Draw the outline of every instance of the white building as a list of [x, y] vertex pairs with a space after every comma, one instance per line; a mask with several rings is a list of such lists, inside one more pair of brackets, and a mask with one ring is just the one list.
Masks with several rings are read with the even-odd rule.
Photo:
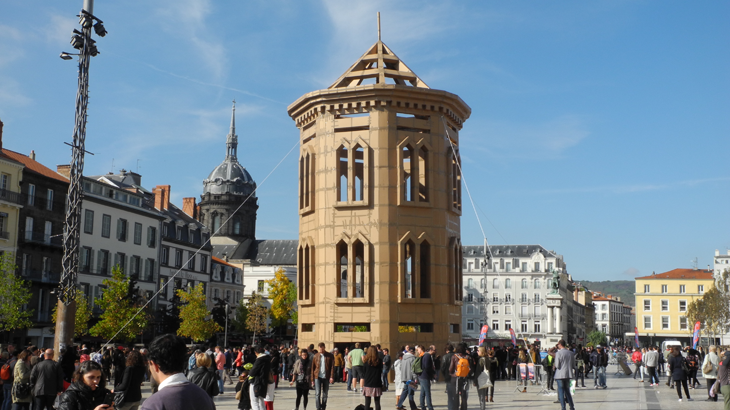
[[243, 270], [240, 268], [214, 256], [213, 257], [212, 270], [210, 286], [210, 295], [207, 300], [210, 310], [214, 307], [218, 300], [223, 300], [233, 309], [238, 306], [243, 299], [243, 292], [244, 288], [243, 281]]
[[[598, 292], [594, 292], [593, 297], [593, 303], [595, 307], [595, 321], [597, 330], [604, 332], [609, 338], [608, 343], [613, 344], [624, 344], [625, 335], [631, 325], [631, 321], [630, 306], [628, 310], [628, 317], [626, 306], [621, 302], [619, 297], [608, 295], [604, 295]], [[633, 333], [633, 328], [629, 331]]]
[[[726, 255], [721, 255], [719, 250], [715, 250], [715, 253], [713, 261], [713, 274], [714, 274], [717, 286], [722, 286], [719, 281], [722, 273], [726, 270], [730, 270], [730, 250], [728, 250]], [[721, 341], [726, 344], [730, 337], [730, 328], [728, 328], [725, 335], [722, 337]], [[724, 284], [726, 291], [730, 285], [730, 283], [725, 283]]]
[[[572, 282], [562, 256], [539, 245], [499, 245], [490, 247], [492, 258], [486, 267], [482, 267], [484, 260], [484, 246], [463, 246], [463, 267], [464, 301], [462, 308], [462, 335], [465, 340], [476, 342], [479, 338], [481, 327], [485, 324], [489, 326], [488, 338], [510, 338], [509, 328], [513, 328], [519, 338], [524, 338], [531, 342], [535, 340], [544, 340], [547, 333], [547, 310], [546, 301], [552, 280], [551, 270], [562, 270], [560, 294], [563, 298], [565, 317], [571, 314], [573, 300], [572, 291], [568, 291], [566, 284]], [[562, 328], [559, 332], [566, 340], [570, 339], [568, 321], [562, 320]]]
[[94, 304], [94, 299], [100, 298], [103, 292], [103, 280], [110, 278], [113, 267], [118, 265], [129, 276], [135, 278], [144, 297], [151, 298], [156, 291], [156, 283], [158, 271], [158, 254], [160, 246], [159, 230], [164, 217], [146, 199], [141, 189], [141, 175], [123, 172], [118, 175], [83, 177], [84, 198], [82, 202], [80, 246], [78, 283], [95, 309], [96, 313], [100, 313]]

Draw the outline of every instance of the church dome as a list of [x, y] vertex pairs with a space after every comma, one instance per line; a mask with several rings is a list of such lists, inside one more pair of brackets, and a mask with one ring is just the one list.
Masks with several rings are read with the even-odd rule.
[[203, 181], [204, 187], [203, 194], [231, 194], [248, 196], [255, 192], [256, 187], [256, 183], [248, 172], [237, 160], [237, 141], [238, 137], [235, 132], [235, 100], [234, 102], [230, 130], [226, 141], [227, 151], [225, 160], [212, 171], [208, 177]]
[[234, 159], [227, 158], [221, 164], [217, 166], [203, 182], [204, 186], [204, 194], [208, 193], [215, 194], [224, 194], [229, 193], [237, 195], [250, 195], [256, 188], [256, 183], [246, 169], [242, 166]]

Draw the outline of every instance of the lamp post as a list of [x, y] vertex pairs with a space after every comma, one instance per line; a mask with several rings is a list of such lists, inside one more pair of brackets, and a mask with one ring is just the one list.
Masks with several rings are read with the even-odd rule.
[[62, 52], [60, 56], [63, 60], [71, 60], [73, 55], [79, 55], [78, 86], [75, 107], [75, 121], [72, 145], [72, 160], [70, 165], [68, 199], [68, 205], [65, 218], [63, 241], [62, 275], [56, 294], [58, 298], [57, 316], [54, 343], [54, 351], [58, 359], [61, 348], [66, 347], [73, 338], [76, 306], [75, 301], [80, 243], [80, 228], [82, 197], [82, 179], [84, 163], [88, 94], [89, 70], [90, 58], [100, 54], [91, 35], [92, 28], [99, 37], [104, 37], [107, 33], [101, 20], [93, 15], [93, 0], [84, 0], [83, 8], [78, 16], [82, 31], [74, 29], [71, 41], [72, 47], [78, 50], [77, 54]]
[[225, 324], [224, 343], [224, 348], [226, 348], [228, 346], [227, 341], [227, 333], [228, 323], [229, 305], [230, 304], [226, 303], [225, 308]]

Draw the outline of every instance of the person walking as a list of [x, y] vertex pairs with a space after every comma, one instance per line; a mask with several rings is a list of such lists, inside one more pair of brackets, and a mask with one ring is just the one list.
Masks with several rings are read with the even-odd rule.
[[582, 345], [578, 345], [577, 349], [575, 353], [576, 366], [575, 377], [575, 383], [576, 389], [578, 386], [578, 382], [579, 376], [581, 382], [582, 388], [585, 388], [585, 375], [587, 367], [586, 363], [588, 362], [588, 356], [585, 350]]
[[351, 361], [349, 357], [349, 348], [346, 348], [345, 350], [343, 359], [345, 368], [345, 376], [344, 378], [347, 385], [347, 391], [352, 391], [352, 366]]
[[548, 353], [541, 363], [546, 372], [547, 376], [547, 390], [555, 390], [554, 385], [554, 370], [553, 366], [555, 353], [556, 353], [556, 349], [553, 347], [548, 350]]
[[636, 380], [638, 374], [642, 375], [642, 380], [641, 380], [643, 383], [643, 374], [639, 373], [641, 372], [642, 360], [642, 355], [641, 351], [637, 348], [638, 349], [635, 349], [631, 357], [635, 367], [635, 370], [633, 375], [633, 379]]
[[103, 410], [112, 407], [103, 402], [109, 391], [107, 388], [102, 366], [93, 361], [87, 361], [80, 365], [72, 377], [72, 383], [59, 398], [57, 410]]
[[250, 373], [248, 377], [253, 378], [250, 388], [251, 406], [253, 410], [266, 410], [265, 399], [268, 389], [268, 380], [271, 370], [271, 360], [270, 356], [266, 354], [263, 346], [258, 346], [256, 349], [257, 356]]
[[120, 406], [115, 408], [115, 410], [138, 410], [142, 397], [141, 386], [147, 370], [145, 366], [144, 359], [139, 351], [134, 350], [129, 353], [125, 365], [125, 369], [121, 379], [112, 391], [115, 393], [124, 393], [124, 403]]
[[30, 376], [30, 383], [33, 388], [33, 392], [34, 410], [53, 410], [53, 404], [58, 394], [63, 391], [63, 373], [58, 363], [52, 360], [54, 354], [52, 349], [47, 349], [44, 354], [45, 359], [33, 367]]
[[419, 384], [421, 388], [420, 397], [420, 405], [421, 409], [433, 410], [431, 390], [431, 383], [436, 372], [435, 370], [435, 366], [432, 355], [428, 352], [427, 353], [422, 345], [417, 345], [416, 350], [417, 354], [420, 359], [420, 373], [418, 367], [415, 370], [417, 373]]
[[[238, 410], [251, 410], [251, 402], [249, 392], [250, 381], [249, 380], [249, 369], [241, 367], [240, 370], [241, 373], [238, 378], [238, 382], [234, 389], [236, 393], [237, 397], [239, 397], [238, 402]], [[250, 366], [250, 364], [246, 366]], [[308, 392], [308, 385], [307, 390]]]
[[600, 388], [607, 389], [606, 380], [606, 369], [608, 365], [608, 355], [604, 347], [599, 346], [597, 349], [597, 354], [596, 361], [597, 365], [596, 367], [596, 371], [598, 378], [598, 383], [596, 389]]
[[292, 367], [290, 386], [295, 384], [296, 394], [296, 405], [295, 410], [299, 410], [301, 402], [303, 402], [303, 409], [306, 410], [308, 403], [308, 397], [312, 381], [311, 377], [311, 362], [308, 358], [308, 353], [307, 349], [302, 349], [297, 360]]
[[555, 372], [555, 379], [557, 380], [558, 390], [558, 397], [562, 410], [566, 410], [566, 402], [571, 410], [575, 409], [570, 390], [570, 381], [573, 377], [572, 371], [574, 371], [575, 363], [575, 358], [573, 353], [566, 348], [566, 344], [564, 340], [560, 340], [558, 343], [558, 350], [555, 356], [555, 360], [553, 365]]
[[363, 385], [363, 394], [365, 397], [365, 408], [370, 409], [371, 400], [374, 401], [375, 410], [381, 410], [380, 399], [382, 395], [382, 385], [383, 363], [382, 359], [380, 358], [377, 350], [374, 346], [370, 346], [363, 360], [363, 368], [364, 372], [363, 376], [364, 380]]
[[403, 389], [395, 409], [404, 410], [406, 409], [403, 405], [407, 396], [411, 409], [415, 409], [416, 407], [414, 396], [415, 390], [417, 387], [414, 381], [417, 378], [413, 372], [413, 364], [415, 361], [415, 349], [411, 348], [406, 352], [400, 362], [400, 366], [401, 380], [403, 384]]
[[[475, 376], [478, 381], [479, 376], [483, 373], [485, 369], [490, 373], [490, 382], [491, 380], [491, 361], [488, 361], [488, 359], [485, 347], [481, 346], [478, 349], [478, 356], [479, 358], [476, 365]], [[477, 389], [479, 402], [480, 406], [480, 410], [486, 410], [487, 403], [489, 399], [488, 393], [489, 387], [485, 387], [481, 386], [477, 383], [474, 384]]]
[[213, 398], [219, 394], [219, 384], [218, 373], [210, 367], [211, 361], [210, 356], [204, 353], [198, 353], [196, 357], [196, 367], [188, 373], [187, 378], [190, 382], [196, 385], [206, 392], [209, 397]]
[[[517, 368], [520, 369], [523, 367], [519, 364], [525, 364], [525, 370], [523, 382], [523, 388], [522, 393], [527, 393], [527, 388], [529, 377], [529, 373], [526, 368], [529, 361], [524, 349], [520, 349], [518, 354], [517, 361]], [[517, 374], [518, 385], [520, 379], [522, 376], [522, 372], [518, 370]]]
[[705, 356], [702, 366], [702, 372], [705, 379], [708, 393], [708, 397], [705, 401], [712, 401], [717, 402], [717, 394], [714, 398], [710, 394], [713, 384], [716, 382], [720, 361], [719, 357], [716, 352], [716, 345], [711, 345], [708, 350], [709, 351]]
[[693, 349], [689, 349], [688, 354], [686, 358], [686, 362], [689, 370], [688, 375], [688, 380], [689, 388], [693, 389], [696, 387], [701, 387], [701, 385], [697, 379], [697, 374], [700, 369], [699, 368], [701, 361], [700, 354], [697, 350]]
[[384, 348], [383, 350], [382, 365], [383, 363], [381, 379], [382, 385], [382, 391], [387, 393], [389, 386], [388, 378], [390, 370], [392, 366], [392, 359], [389, 353], [389, 348]]
[[327, 402], [329, 389], [329, 385], [333, 382], [333, 377], [332, 373], [334, 361], [334, 357], [331, 353], [327, 352], [325, 343], [321, 342], [318, 345], [319, 351], [312, 357], [311, 376], [315, 389], [315, 404], [317, 410], [325, 410], [327, 406]]
[[453, 395], [449, 395], [449, 399], [453, 400], [453, 410], [467, 410], [469, 388], [473, 381], [474, 376], [473, 371], [476, 366], [472, 358], [468, 355], [465, 343], [461, 343], [456, 347], [454, 356], [452, 356], [449, 368], [449, 373], [451, 377], [451, 382], [453, 386]]
[[218, 380], [219, 394], [223, 395], [224, 391], [224, 387], [225, 375], [224, 377], [226, 359], [224, 354], [220, 346], [216, 346], [214, 350], [214, 364], [212, 365], [217, 372], [218, 376]]
[[650, 346], [647, 353], [644, 357], [645, 364], [648, 371], [649, 376], [650, 380], [650, 386], [658, 386], [659, 382], [659, 379], [657, 375], [658, 357], [658, 352], [656, 351], [654, 346]]
[[403, 356], [403, 352], [398, 352], [397, 358], [393, 365], [394, 370], [395, 372], [395, 376], [394, 381], [396, 385], [395, 392], [396, 400], [399, 400], [403, 387], [403, 382], [401, 379], [402, 374], [401, 371], [401, 360]]
[[669, 364], [669, 369], [676, 389], [680, 403], [683, 399], [681, 389], [683, 388], [688, 402], [692, 400], [689, 393], [687, 382], [688, 373], [685, 369], [687, 366], [685, 360], [680, 351], [678, 346], [674, 346], [672, 353], [668, 362]]
[[334, 383], [342, 382], [342, 374], [343, 370], [344, 362], [342, 355], [336, 347], [333, 350], [334, 361], [333, 374]]
[[723, 395], [724, 401], [724, 410], [730, 410], [730, 348], [724, 352], [723, 359], [720, 363], [718, 370], [717, 379], [719, 383], [719, 392]]
[[32, 399], [32, 393], [24, 397], [20, 397], [17, 395], [16, 386], [22, 384], [30, 384], [30, 374], [31, 376], [30, 361], [31, 353], [27, 350], [23, 350], [18, 356], [13, 372], [13, 389], [11, 393], [12, 399], [12, 410], [29, 410]]
[[[441, 361], [440, 373], [446, 385], [446, 393], [448, 397], [451, 384], [450, 381], [449, 368], [452, 355], [453, 357], [454, 348], [452, 344], [447, 344], [445, 350], [445, 354], [442, 356]], [[448, 410], [452, 410], [450, 406]]]
[[351, 371], [352, 375], [353, 384], [352, 389], [354, 392], [358, 392], [357, 390], [358, 382], [360, 382], [360, 392], [362, 392], [362, 380], [363, 364], [362, 360], [364, 353], [360, 347], [360, 343], [356, 343], [354, 349], [348, 354], [348, 359], [352, 367]]

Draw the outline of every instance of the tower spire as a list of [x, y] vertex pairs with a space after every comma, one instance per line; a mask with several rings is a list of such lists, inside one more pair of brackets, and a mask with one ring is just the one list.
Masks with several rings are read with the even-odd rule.
[[381, 27], [380, 12], [377, 12], [377, 17], [378, 35], [378, 40], [380, 43], [381, 39]]
[[231, 159], [237, 161], [237, 136], [235, 130], [235, 100], [233, 100], [232, 113], [230, 128], [226, 143], [227, 147], [227, 152], [226, 157]]

